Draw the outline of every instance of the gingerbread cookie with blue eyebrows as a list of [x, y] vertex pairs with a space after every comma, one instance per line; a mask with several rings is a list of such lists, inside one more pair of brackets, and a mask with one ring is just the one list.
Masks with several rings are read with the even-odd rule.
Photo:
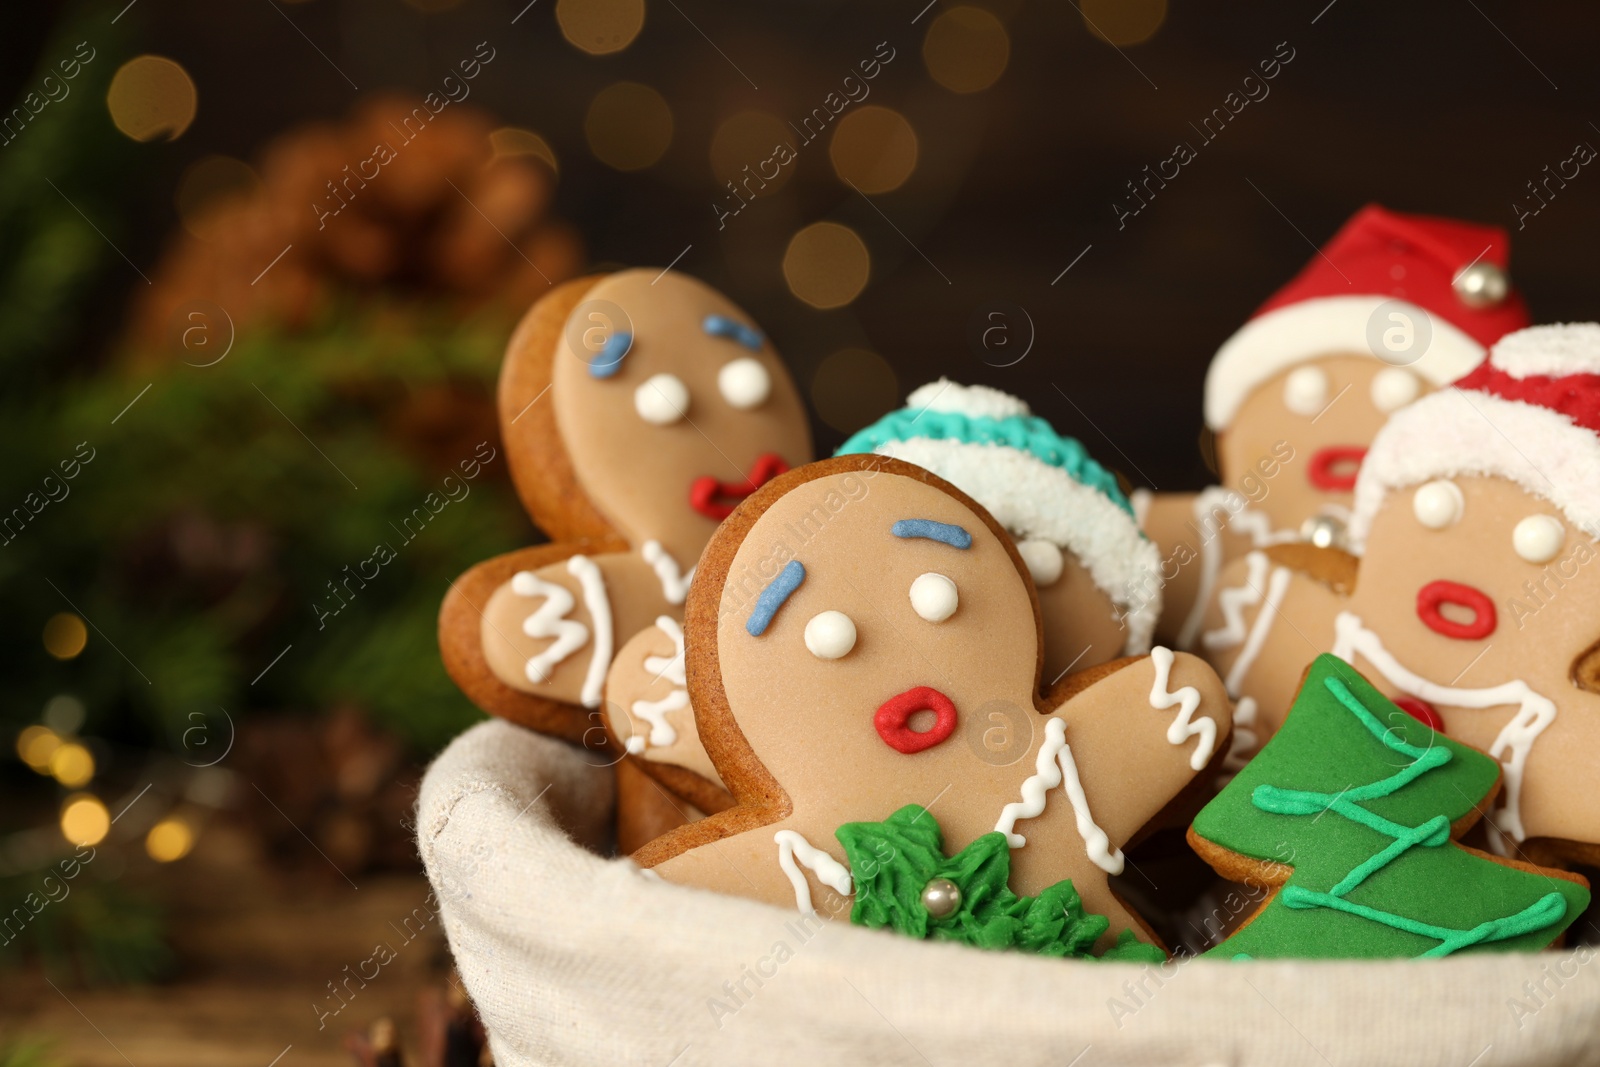
[[747, 314], [709, 286], [677, 272], [635, 268], [560, 285], [530, 309], [509, 343], [499, 385], [500, 421], [513, 483], [529, 514], [553, 542], [482, 562], [453, 583], [441, 609], [440, 642], [447, 669], [459, 686], [484, 710], [538, 730], [596, 746], [605, 745], [599, 712], [605, 676], [617, 647], [661, 618], [677, 621], [698, 558], [710, 534], [738, 501], [777, 474], [811, 459], [811, 436], [801, 397], [775, 350]]
[[1040, 698], [1041, 626], [1037, 594], [1011, 536], [973, 500], [923, 468], [882, 456], [850, 454], [783, 474], [746, 500], [711, 538], [688, 602], [684, 626], [686, 682], [704, 750], [736, 801], [733, 807], [656, 839], [634, 856], [663, 879], [835, 917], [848, 915], [853, 876], [836, 833], [844, 824], [883, 821], [910, 803], [926, 807], [952, 854], [991, 832], [1007, 835], [1010, 889], [1025, 896], [1070, 879], [1088, 911], [1110, 918], [1106, 946], [1125, 930], [1152, 937], [1107, 883], [1127, 865], [1123, 851], [1225, 753], [1232, 718], [1220, 680], [1198, 658], [1167, 652], [1117, 660], [1064, 678]]

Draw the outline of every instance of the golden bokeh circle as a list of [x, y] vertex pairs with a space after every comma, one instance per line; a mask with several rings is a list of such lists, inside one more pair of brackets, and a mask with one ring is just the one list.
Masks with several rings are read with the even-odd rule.
[[51, 757], [62, 742], [60, 736], [47, 726], [34, 724], [25, 728], [19, 733], [16, 744], [17, 755], [33, 770], [42, 774], [49, 773]]
[[150, 857], [158, 862], [173, 862], [184, 857], [191, 851], [195, 838], [194, 830], [185, 819], [170, 815], [152, 827], [146, 835], [145, 846]]
[[[763, 110], [745, 110], [731, 115], [719, 124], [712, 138], [709, 153], [711, 169], [722, 191], [726, 192], [726, 183], [733, 182], [740, 197], [747, 199], [776, 192], [788, 182], [798, 163], [789, 157], [793, 150], [793, 133], [782, 120]], [[777, 153], [779, 145], [786, 146], [787, 152]]]
[[197, 92], [193, 80], [181, 65], [165, 57], [147, 54], [136, 57], [123, 64], [113, 76], [106, 98], [112, 121], [120, 131], [134, 140], [145, 142], [161, 139], [171, 141], [182, 135], [194, 119], [197, 107]]
[[241, 160], [221, 155], [207, 155], [189, 165], [180, 178], [173, 200], [181, 222], [190, 235], [203, 239], [210, 239], [215, 207], [227, 201], [249, 199], [260, 190], [260, 180], [255, 171]]
[[1167, 13], [1167, 0], [1083, 0], [1080, 9], [1086, 28], [1097, 37], [1119, 47], [1141, 44], [1151, 38], [1163, 24]]
[[515, 158], [535, 158], [541, 161], [555, 174], [559, 174], [559, 161], [552, 147], [544, 137], [534, 131], [510, 126], [497, 129], [490, 134], [492, 160]]
[[807, 304], [820, 309], [837, 308], [848, 304], [858, 296], [868, 282], [870, 274], [870, 255], [864, 242], [851, 228], [837, 223], [824, 221], [811, 224], [796, 233], [787, 246], [782, 266], [786, 282], [792, 293]]
[[62, 612], [53, 616], [47, 621], [43, 630], [42, 638], [46, 651], [53, 657], [62, 661], [73, 659], [83, 651], [87, 641], [87, 630], [83, 620], [74, 613]]
[[79, 788], [89, 783], [95, 775], [95, 760], [87, 748], [78, 742], [66, 742], [55, 747], [49, 759], [49, 773], [62, 785], [68, 788]]
[[931, 77], [943, 87], [957, 93], [973, 93], [989, 88], [1003, 73], [1009, 60], [1010, 43], [1006, 28], [995, 15], [981, 8], [963, 5], [947, 9], [932, 21], [924, 37], [922, 49], [923, 59]]
[[88, 794], [79, 794], [68, 798], [62, 808], [59, 823], [62, 834], [69, 843], [78, 846], [92, 846], [104, 839], [110, 828], [111, 820], [105, 805], [97, 798]]
[[609, 86], [596, 95], [589, 107], [585, 122], [586, 139], [596, 158], [617, 170], [631, 171], [649, 168], [662, 157], [671, 143], [673, 135], [673, 116], [665, 100], [654, 88], [639, 83], [623, 81]]
[[555, 14], [562, 33], [566, 40], [580, 50], [592, 55], [605, 55], [621, 51], [630, 45], [642, 29], [645, 19], [645, 0], [558, 0]]
[[905, 117], [893, 109], [876, 105], [866, 105], [848, 113], [837, 124], [829, 146], [829, 153], [836, 175], [866, 194], [886, 193], [900, 187], [914, 172], [918, 158], [918, 141], [915, 131]]
[[899, 387], [896, 372], [880, 354], [867, 349], [850, 347], [834, 352], [822, 360], [813, 376], [811, 390], [813, 408], [824, 423], [843, 433], [852, 434], [898, 405]]

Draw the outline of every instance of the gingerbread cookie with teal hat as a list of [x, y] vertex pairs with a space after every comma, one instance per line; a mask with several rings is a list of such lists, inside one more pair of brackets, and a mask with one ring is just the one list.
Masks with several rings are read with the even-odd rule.
[[745, 312], [697, 279], [671, 271], [635, 269], [568, 282], [530, 308], [509, 344], [499, 383], [500, 422], [513, 482], [528, 512], [553, 542], [482, 562], [453, 583], [441, 611], [440, 640], [446, 666], [455, 681], [482, 709], [542, 731], [597, 746], [606, 743], [600, 712], [605, 677], [617, 647], [665, 618], [676, 625], [702, 547], [736, 502], [778, 473], [812, 458], [809, 426], [799, 394], [773, 346]]
[[[939, 829], [938, 841], [923, 837], [926, 863], [904, 869], [944, 874], [933, 852], [982, 864], [988, 853], [967, 851], [986, 834], [1004, 837], [1008, 887], [1029, 913], [1042, 893], [1066, 903], [1059, 884], [1069, 880], [1083, 912], [1107, 919], [1097, 948], [1110, 949], [1126, 930], [1142, 941], [1151, 937], [1107, 881], [1126, 867], [1125, 849], [1195, 782], [1205, 781], [1227, 741], [1232, 716], [1219, 681], [1198, 658], [1162, 650], [1068, 675], [1041, 697], [1041, 627], [1036, 588], [1011, 534], [970, 497], [920, 466], [870, 453], [828, 459], [780, 476], [748, 498], [711, 538], [689, 597], [684, 625], [685, 677], [702, 744], [735, 806], [654, 840], [634, 856], [661, 878], [842, 919], [850, 912], [857, 878], [868, 875], [838, 836], [849, 824], [884, 824], [909, 804], [921, 805]], [[941, 885], [922, 907], [942, 912], [952, 901]]]
[[1588, 883], [1581, 877], [1464, 848], [1456, 840], [1483, 816], [1501, 781], [1495, 759], [1436, 732], [1390, 702], [1343, 660], [1323, 654], [1307, 670], [1299, 693], [1282, 727], [1264, 749], [1197, 816], [1189, 833], [1190, 845], [1226, 878], [1274, 888], [1260, 910], [1212, 952], [1224, 958], [1433, 958], [1471, 951], [1534, 951], [1554, 943], [1590, 902]]

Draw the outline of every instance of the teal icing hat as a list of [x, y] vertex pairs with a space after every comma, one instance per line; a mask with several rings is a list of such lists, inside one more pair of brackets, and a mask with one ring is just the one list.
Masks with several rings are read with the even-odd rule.
[[1113, 474], [1094, 461], [1079, 441], [1059, 434], [1017, 397], [985, 386], [964, 386], [942, 379], [914, 390], [905, 408], [892, 412], [851, 436], [835, 454], [878, 453], [917, 464], [944, 478], [978, 501], [1013, 535], [1041, 586], [1056, 569], [1035, 566], [1045, 542], [1073, 553], [1116, 606], [1128, 630], [1126, 654], [1146, 653], [1160, 609], [1158, 548], [1141, 533], [1130, 504]]

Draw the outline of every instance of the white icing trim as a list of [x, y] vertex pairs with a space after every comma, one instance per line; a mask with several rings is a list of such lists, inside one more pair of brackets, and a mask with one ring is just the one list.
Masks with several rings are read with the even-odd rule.
[[[1487, 754], [1501, 761], [1505, 785], [1504, 802], [1498, 812], [1498, 829], [1519, 843], [1527, 837], [1521, 817], [1521, 791], [1527, 759], [1533, 743], [1557, 716], [1556, 704], [1519, 679], [1491, 687], [1468, 689], [1438, 684], [1407, 669], [1384, 647], [1381, 637], [1352, 612], [1345, 611], [1336, 616], [1333, 654], [1350, 663], [1358, 653], [1397, 688], [1431, 703], [1470, 709], [1486, 709], [1499, 706], [1515, 706], [1518, 710], [1498, 734]], [[1504, 842], [1491, 832], [1491, 842], [1496, 851], [1506, 855]]]
[[662, 615], [657, 617], [654, 625], [672, 640], [674, 648], [673, 657], [647, 656], [643, 662], [644, 669], [651, 672], [677, 686], [686, 686], [684, 634], [680, 623], [669, 616]]
[[990, 387], [979, 385], [965, 386], [943, 377], [914, 389], [907, 399], [906, 408], [911, 410], [961, 414], [970, 417], [985, 417], [999, 420], [1032, 415], [1029, 405], [1018, 397]]
[[1264, 605], [1256, 619], [1246, 642], [1230, 669], [1224, 683], [1231, 698], [1237, 695], [1245, 678], [1259, 655], [1270, 632], [1291, 580], [1291, 572], [1286, 568], [1278, 567], [1273, 569], [1267, 588]]
[[657, 540], [651, 540], [644, 543], [640, 551], [642, 557], [652, 568], [661, 584], [663, 598], [670, 604], [683, 605], [696, 568], [691, 568], [687, 574], [683, 574], [678, 564]]
[[650, 723], [649, 735], [641, 735], [636, 729], [626, 742], [627, 751], [637, 756], [651, 746], [662, 747], [675, 743], [678, 736], [676, 730], [666, 719], [666, 713], [688, 707], [689, 699], [686, 689], [684, 639], [681, 624], [664, 614], [656, 619], [655, 625], [673, 641], [675, 651], [672, 657], [647, 655], [642, 662], [644, 670], [656, 673], [655, 681], [664, 678], [676, 687], [668, 696], [657, 701], [635, 700], [630, 707], [631, 714]]
[[808, 880], [799, 868], [803, 866], [815, 873], [819, 880], [843, 896], [849, 896], [854, 888], [849, 870], [832, 856], [810, 844], [799, 832], [792, 830], [779, 830], [773, 836], [778, 848], [778, 862], [793, 887], [797, 909], [803, 913], [815, 914]]
[[1374, 517], [1389, 491], [1461, 474], [1503, 477], [1561, 509], [1573, 525], [1595, 538], [1600, 532], [1600, 436], [1548, 408], [1504, 399], [1474, 390], [1450, 389], [1428, 395], [1393, 415], [1380, 430], [1360, 467], [1348, 535], [1356, 553], [1362, 553]]
[[1063, 783], [1074, 814], [1077, 830], [1084, 843], [1088, 858], [1108, 874], [1120, 874], [1124, 867], [1124, 856], [1120, 849], [1110, 849], [1108, 835], [1093, 821], [1074, 758], [1065, 739], [1066, 722], [1052, 715], [1046, 723], [1046, 738], [1037, 756], [1035, 773], [1027, 778], [1021, 785], [1022, 800], [1005, 805], [994, 831], [1006, 834], [1009, 848], [1025, 847], [1026, 837], [1013, 831], [1018, 820], [1038, 817], [1045, 811], [1048, 791]]
[[513, 575], [511, 582], [512, 591], [519, 596], [530, 597], [542, 596], [546, 600], [522, 622], [524, 635], [538, 639], [554, 639], [552, 643], [539, 653], [527, 659], [524, 670], [529, 681], [539, 685], [548, 681], [555, 667], [588, 641], [590, 631], [582, 622], [566, 618], [576, 604], [573, 596], [565, 587], [539, 578], [533, 571], [520, 571]]
[[1199, 535], [1219, 510], [1229, 516], [1207, 537], [1200, 537], [1201, 574], [1196, 596], [1175, 643], [1180, 651], [1190, 651], [1204, 621], [1204, 616], [1224, 560], [1223, 534], [1230, 529], [1249, 536], [1253, 547], [1259, 549], [1270, 545], [1293, 542], [1299, 539], [1298, 531], [1274, 529], [1269, 515], [1244, 506], [1234, 514], [1226, 505], [1228, 498], [1243, 495], [1220, 486], [1210, 486], [1196, 495], [1192, 508], [1195, 532]]
[[1297, 302], [1252, 318], [1222, 345], [1210, 363], [1205, 384], [1205, 421], [1213, 431], [1228, 427], [1245, 399], [1257, 386], [1288, 367], [1322, 355], [1346, 353], [1370, 353], [1368, 327], [1373, 314], [1384, 304], [1395, 303], [1428, 320], [1433, 334], [1426, 352], [1408, 368], [1438, 387], [1460, 378], [1484, 359], [1485, 351], [1477, 341], [1441, 316], [1387, 295], [1374, 294], [1327, 297]]
[[578, 581], [583, 592], [584, 602], [594, 628], [594, 647], [581, 692], [581, 704], [588, 709], [600, 706], [605, 678], [613, 656], [613, 631], [610, 607], [602, 573], [596, 564], [587, 557], [579, 555], [568, 559], [568, 570]]
[[1247, 575], [1242, 585], [1226, 587], [1217, 594], [1217, 601], [1224, 620], [1223, 627], [1203, 633], [1201, 640], [1205, 648], [1212, 651], [1224, 650], [1242, 644], [1249, 635], [1249, 629], [1244, 620], [1244, 609], [1260, 603], [1262, 598], [1261, 587], [1267, 580], [1270, 563], [1263, 552], [1253, 551], [1246, 555]]
[[1191, 719], [1201, 702], [1201, 695], [1195, 687], [1186, 685], [1174, 692], [1169, 691], [1171, 670], [1175, 659], [1173, 652], [1157, 645], [1150, 654], [1155, 670], [1155, 677], [1149, 699], [1151, 706], [1157, 710], [1165, 710], [1177, 705], [1180, 710], [1167, 731], [1167, 741], [1174, 746], [1185, 744], [1190, 737], [1199, 736], [1200, 740], [1190, 758], [1191, 770], [1202, 771], [1210, 759], [1215, 747], [1217, 726], [1214, 720], [1204, 716], [1197, 720]]
[[1533, 326], [1505, 335], [1490, 349], [1489, 362], [1495, 368], [1521, 378], [1536, 376], [1562, 377], [1574, 374], [1600, 374], [1600, 324], [1587, 322]]
[[876, 451], [927, 468], [974, 498], [1017, 540], [1045, 539], [1072, 552], [1101, 590], [1123, 611], [1127, 633], [1123, 654], [1146, 653], [1161, 606], [1160, 590], [1148, 591], [1152, 576], [1159, 584], [1160, 550], [1143, 535], [1133, 517], [1102, 493], [1024, 451], [1001, 445], [914, 437], [881, 445]]
[[1225, 771], [1236, 772], [1243, 767], [1259, 743], [1259, 736], [1253, 728], [1257, 720], [1258, 707], [1254, 697], [1239, 697], [1234, 706], [1232, 741], [1223, 765]]

